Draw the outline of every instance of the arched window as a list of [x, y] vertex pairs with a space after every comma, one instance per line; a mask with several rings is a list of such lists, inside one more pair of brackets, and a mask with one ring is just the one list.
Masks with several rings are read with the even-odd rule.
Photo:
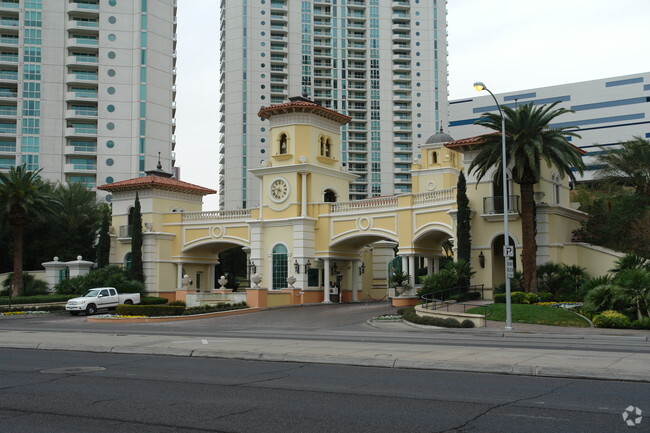
[[287, 154], [288, 152], [288, 142], [287, 135], [283, 133], [280, 137], [279, 142], [279, 153], [282, 154]]
[[559, 204], [560, 202], [560, 176], [557, 174], [553, 174], [552, 177], [553, 190], [552, 203], [555, 204]]
[[278, 244], [273, 247], [272, 254], [272, 290], [278, 290], [284, 288], [287, 286], [286, 280], [288, 275], [288, 252], [286, 246], [282, 244]]
[[329, 189], [328, 189], [324, 191], [323, 200], [325, 202], [336, 202], [337, 200], [336, 194], [333, 190]]
[[321, 136], [319, 140], [320, 142], [320, 154], [321, 156], [325, 156], [325, 138]]
[[433, 151], [431, 154], [431, 163], [433, 164], [437, 164], [438, 162], [438, 155], [436, 151]]
[[132, 265], [132, 254], [133, 253], [129, 252], [125, 255], [124, 260], [124, 266], [126, 269], [130, 269]]
[[326, 138], [325, 143], [325, 154], [324, 156], [331, 158], [332, 156], [332, 149], [331, 142], [329, 138]]

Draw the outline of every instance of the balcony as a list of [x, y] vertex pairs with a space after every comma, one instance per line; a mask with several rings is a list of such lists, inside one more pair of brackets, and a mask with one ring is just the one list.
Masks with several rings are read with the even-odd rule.
[[87, 30], [91, 30], [96, 29], [100, 26], [98, 20], [82, 19], [74, 18], [68, 22], [68, 28], [70, 29]]
[[65, 132], [67, 137], [76, 137], [93, 136], [97, 136], [97, 127], [93, 125], [86, 126], [80, 126], [66, 127]]
[[6, 118], [7, 117], [16, 117], [17, 115], [17, 107], [14, 105], [0, 105], [0, 117]]
[[[483, 214], [480, 216], [489, 221], [503, 221], [504, 205], [503, 196], [483, 197]], [[520, 197], [517, 195], [510, 195], [508, 201], [508, 208], [509, 220], [514, 220], [519, 218], [520, 210]]]
[[12, 70], [0, 70], [0, 81], [6, 82], [8, 81], [13, 82], [18, 80], [18, 71]]
[[99, 2], [95, 3], [91, 3], [87, 2], [85, 3], [73, 1], [74, 2], [69, 3], [69, 11], [93, 12], [97, 11], [97, 14], [99, 11]]
[[[74, 54], [67, 57], [67, 64], [98, 64], [98, 56], [91, 54], [83, 54]], [[17, 55], [16, 60], [17, 62]]]
[[0, 9], [6, 9], [14, 11], [20, 8], [19, 0], [2, 0], [4, 1], [0, 1]]
[[2, 34], [4, 35], [0, 35], [0, 44], [5, 45], [18, 45], [19, 41], [19, 39], [18, 35], [14, 35]]
[[76, 108], [72, 108], [74, 109], [69, 109], [65, 111], [65, 115], [67, 119], [88, 119], [97, 118], [98, 114], [97, 108], [82, 109]]
[[5, 135], [16, 135], [17, 131], [17, 127], [15, 123], [0, 123], [0, 134]]
[[68, 74], [67, 73], [66, 82], [70, 83], [73, 82], [85, 83], [98, 82], [98, 74], [95, 72], [88, 72], [75, 72]]
[[11, 89], [4, 88], [0, 89], [0, 99], [6, 100], [7, 99], [14, 99], [18, 97], [18, 93], [16, 89]]
[[66, 92], [66, 100], [97, 100], [98, 94], [96, 90], [89, 90], [87, 91], [72, 91]]

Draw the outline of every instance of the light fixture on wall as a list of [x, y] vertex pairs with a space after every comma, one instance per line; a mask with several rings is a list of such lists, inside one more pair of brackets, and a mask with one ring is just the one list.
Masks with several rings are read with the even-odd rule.
[[256, 267], [255, 263], [251, 260], [249, 262], [250, 274], [252, 275], [256, 274]]
[[338, 268], [336, 263], [335, 262], [331, 268], [331, 275], [333, 275], [337, 274]]
[[361, 275], [365, 273], [365, 263], [362, 262], [362, 263], [359, 268], [359, 275]]
[[299, 274], [300, 272], [300, 266], [296, 259], [294, 262], [294, 270], [296, 274]]
[[309, 260], [307, 260], [307, 261], [304, 265], [304, 272], [306, 275], [309, 271], [311, 264]]
[[479, 264], [481, 268], [485, 268], [485, 256], [482, 251], [479, 254], [478, 259], [479, 257]]

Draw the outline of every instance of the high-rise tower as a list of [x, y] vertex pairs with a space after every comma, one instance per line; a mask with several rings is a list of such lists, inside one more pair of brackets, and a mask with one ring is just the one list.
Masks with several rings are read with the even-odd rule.
[[343, 163], [349, 171], [359, 176], [350, 188], [350, 200], [411, 191], [409, 168], [418, 144], [447, 124], [447, 71], [446, 4], [445, 0], [301, 0], [248, 0], [233, 2], [221, 0], [220, 89], [219, 186], [221, 207], [230, 208], [253, 207], [257, 205], [259, 183], [247, 170], [259, 167], [261, 161], [269, 158], [268, 124], [256, 116], [260, 107], [287, 102], [288, 96], [303, 95], [322, 105], [350, 116], [353, 120], [342, 129]]
[[42, 177], [54, 181], [83, 183], [89, 187], [135, 177], [156, 166], [159, 156], [165, 169], [170, 171], [173, 164], [174, 101], [176, 26], [176, 0], [0, 0], [0, 170], [25, 163], [29, 169], [43, 169]]

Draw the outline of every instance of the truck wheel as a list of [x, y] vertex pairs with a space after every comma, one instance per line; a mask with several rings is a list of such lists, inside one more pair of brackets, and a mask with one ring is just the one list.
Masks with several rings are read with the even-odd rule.
[[127, 305], [132, 305], [133, 303], [133, 301], [129, 299], [127, 300], [125, 300], [124, 304]]
[[97, 307], [93, 304], [91, 304], [87, 306], [86, 311], [86, 315], [89, 316], [95, 314], [97, 311]]
[[80, 313], [77, 311], [70, 311], [69, 313], [74, 316], [78, 315]]

